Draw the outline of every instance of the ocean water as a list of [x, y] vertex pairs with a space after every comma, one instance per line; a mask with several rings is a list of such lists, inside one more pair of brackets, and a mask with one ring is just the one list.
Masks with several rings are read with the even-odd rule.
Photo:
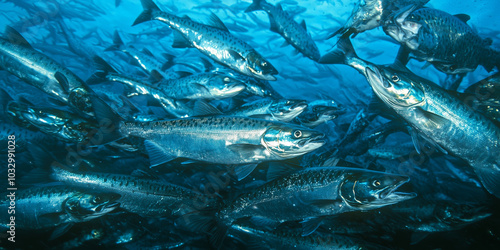
[[[164, 12], [206, 23], [212, 13], [218, 16], [233, 36], [241, 39], [270, 62], [279, 73], [265, 86], [282, 98], [303, 100], [309, 103], [320, 100], [333, 100], [345, 110], [335, 119], [321, 124], [313, 129], [325, 134], [326, 144], [321, 148], [297, 157], [280, 161], [263, 162], [247, 177], [238, 181], [234, 174], [234, 164], [211, 164], [204, 162], [179, 159], [151, 168], [151, 151], [144, 150], [144, 142], [131, 140], [131, 145], [140, 148], [132, 151], [122, 147], [102, 146], [81, 149], [77, 141], [65, 141], [39, 126], [16, 123], [5, 109], [11, 100], [39, 108], [53, 108], [80, 117], [74, 110], [49, 97], [47, 93], [21, 80], [6, 70], [0, 70], [0, 85], [10, 98], [2, 97], [2, 134], [16, 135], [15, 175], [9, 175], [8, 159], [14, 157], [6, 151], [2, 151], [1, 188], [8, 202], [9, 187], [15, 186], [18, 195], [16, 216], [22, 212], [44, 227], [32, 229], [21, 214], [15, 221], [15, 238], [9, 225], [0, 231], [0, 249], [77, 248], [158, 249], [270, 249], [311, 248], [332, 249], [346, 247], [375, 249], [392, 248], [415, 249], [492, 249], [500, 243], [499, 200], [485, 189], [467, 162], [455, 156], [431, 149], [417, 155], [404, 123], [397, 124], [393, 130], [380, 132], [380, 128], [391, 120], [402, 122], [392, 116], [379, 116], [368, 121], [361, 133], [342, 141], [359, 112], [371, 117], [370, 104], [374, 93], [365, 77], [349, 66], [320, 64], [298, 53], [291, 45], [283, 46], [284, 38], [271, 30], [267, 13], [263, 11], [245, 12], [251, 1], [177, 1], [154, 1]], [[229, 226], [223, 241], [217, 242], [217, 223], [182, 223], [178, 218], [185, 218], [165, 208], [165, 214], [150, 216], [145, 210], [155, 202], [147, 198], [137, 200], [137, 210], [131, 211], [122, 206], [104, 215], [83, 221], [77, 216], [66, 216], [66, 211], [48, 216], [38, 202], [22, 203], [20, 194], [39, 188], [55, 186], [63, 189], [72, 185], [55, 178], [51, 168], [56, 162], [84, 173], [118, 174], [142, 180], [182, 187], [218, 201], [213, 207], [191, 211], [187, 214], [215, 218], [221, 214], [220, 208], [267, 184], [268, 170], [279, 165], [278, 169], [288, 168], [282, 175], [316, 166], [312, 163], [324, 156], [333, 158], [322, 165], [330, 167], [353, 167], [407, 176], [411, 179], [398, 189], [416, 194], [417, 198], [375, 209], [330, 215], [318, 214], [322, 221], [317, 230], [308, 236], [301, 236], [303, 220], [291, 220], [279, 225], [250, 220], [248, 215]], [[185, 71], [196, 74], [212, 70], [222, 71], [228, 67], [212, 61], [195, 48], [173, 48], [174, 30], [161, 21], [149, 21], [131, 26], [143, 10], [140, 0], [104, 1], [59, 0], [39, 1], [11, 0], [1, 2], [0, 27], [9, 26], [18, 31], [35, 50], [44, 54], [85, 81], [101, 70], [94, 64], [94, 56], [100, 56], [121, 74], [148, 81], [151, 76], [134, 63], [134, 59], [123, 52], [106, 50], [113, 45], [114, 32], [118, 33], [127, 48], [146, 49], [161, 63], [173, 61], [163, 73]], [[285, 0], [268, 2], [274, 5], [279, 4], [298, 23], [305, 19], [307, 30], [322, 56], [333, 50], [339, 37], [328, 38], [348, 20], [358, 1]], [[431, 0], [425, 6], [453, 14], [467, 14], [471, 19], [467, 22], [481, 38], [491, 38], [491, 47], [500, 51], [499, 15], [500, 3], [496, 1], [465, 1]], [[118, 114], [121, 108], [140, 110], [146, 118], [174, 119], [147, 98], [117, 82], [106, 81], [88, 86]], [[359, 57], [375, 64], [384, 65], [393, 63], [401, 45], [377, 27], [350, 38]], [[481, 66], [460, 78], [450, 76], [423, 62], [412, 59], [407, 66], [414, 73], [448, 90], [456, 82], [454, 92], [462, 92], [473, 84], [498, 73], [498, 67], [489, 72]], [[242, 93], [235, 97], [208, 101], [224, 112], [262, 98]], [[6, 205], [0, 213], [2, 227], [13, 221]], [[302, 206], [304, 210], [321, 207], [298, 199], [290, 204]], [[42, 121], [53, 124], [62, 114], [58, 112]], [[238, 223], [251, 226], [256, 231], [237, 229]], [[102, 192], [95, 183], [82, 189]], [[65, 201], [58, 203], [50, 196], [36, 199], [53, 199], [55, 206], [66, 206]], [[327, 147], [339, 150], [336, 154], [323, 154]], [[56, 129], [83, 130], [59, 124]], [[378, 149], [391, 157], [374, 155]], [[379, 133], [387, 133], [380, 139], [366, 140], [377, 137]], [[493, 84], [499, 92], [498, 79]], [[211, 62], [209, 69], [203, 60]], [[490, 105], [498, 108], [498, 101]], [[177, 209], [182, 211], [182, 200]]]

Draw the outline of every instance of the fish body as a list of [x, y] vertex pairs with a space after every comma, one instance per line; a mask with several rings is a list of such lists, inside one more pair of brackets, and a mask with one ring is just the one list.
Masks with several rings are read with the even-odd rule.
[[300, 114], [294, 120], [294, 122], [307, 127], [313, 128], [318, 126], [331, 120], [336, 119], [340, 115], [346, 113], [345, 109], [336, 102], [332, 100], [319, 100], [308, 103], [308, 107]]
[[295, 125], [250, 118], [220, 116], [222, 117], [190, 118], [143, 123], [123, 122], [120, 126], [120, 133], [124, 136], [132, 136], [146, 139], [145, 144], [150, 156], [151, 165], [158, 165], [179, 157], [205, 162], [225, 164], [238, 164], [257, 163], [263, 161], [289, 159], [309, 152], [321, 147], [324, 143], [322, 133]]
[[60, 181], [69, 185], [104, 192], [109, 192], [116, 193], [120, 195], [119, 201], [122, 208], [130, 212], [149, 217], [167, 217], [177, 215], [181, 215], [185, 213], [206, 208], [214, 204], [214, 199], [207, 198], [200, 193], [175, 185], [159, 181], [134, 177], [127, 175], [112, 174], [108, 173], [79, 172], [57, 165], [52, 165], [53, 172], [52, 176], [54, 180]]
[[[398, 187], [409, 181], [409, 177], [398, 175], [353, 168], [310, 168], [276, 179], [261, 186], [252, 191], [242, 195], [232, 202], [225, 204], [217, 214], [218, 218], [223, 225], [232, 225], [236, 220], [247, 217], [265, 218], [270, 221], [280, 223], [286, 221], [303, 221], [304, 225], [312, 218], [317, 218], [321, 216], [334, 215], [351, 211], [368, 210], [394, 204], [415, 197], [415, 194], [395, 192]], [[311, 231], [306, 234], [312, 233], [317, 227], [313, 226]]]
[[250, 102], [252, 103], [247, 103], [236, 109], [225, 113], [226, 115], [233, 116], [238, 116], [259, 118], [269, 120], [285, 122], [289, 122], [302, 113], [307, 106], [307, 102], [300, 100], [287, 100], [283, 99], [277, 100], [269, 98], [265, 98]]
[[7, 27], [4, 37], [0, 39], [0, 68], [1, 68], [16, 76], [27, 83], [40, 89], [49, 95], [88, 115], [93, 115], [93, 111], [90, 99], [94, 94], [79, 77], [69, 70], [56, 62], [47, 56], [35, 50], [17, 31], [10, 27]]
[[466, 23], [469, 17], [465, 15], [452, 15], [442, 11], [430, 8], [425, 8], [414, 10], [414, 8], [406, 8], [395, 14], [391, 21], [384, 25], [384, 32], [411, 50], [412, 53], [417, 59], [431, 62], [437, 69], [445, 73], [450, 74], [466, 73], [475, 70], [478, 65], [483, 65], [489, 72], [500, 63], [500, 52], [490, 49], [491, 39], [483, 39]]
[[[16, 227], [27, 229], [39, 229], [55, 227], [62, 224], [83, 222], [100, 217], [116, 209], [120, 205], [116, 201], [120, 196], [114, 193], [103, 193], [70, 187], [62, 186], [54, 186], [52, 187], [31, 188], [23, 190], [7, 193], [7, 195], [14, 193], [15, 203], [15, 214], [11, 213], [16, 219]], [[7, 218], [11, 197], [4, 195], [0, 206], [5, 212], [2, 227], [7, 227]]]
[[203, 73], [189, 76], [177, 79], [162, 81], [158, 84], [158, 89], [168, 96], [175, 99], [220, 99], [232, 97], [238, 94], [245, 89], [245, 84], [242, 82], [225, 74]]
[[467, 161], [472, 166], [485, 188], [493, 195], [500, 197], [500, 129], [489, 120], [434, 83], [413, 74], [405, 67], [397, 63], [389, 66], [380, 66], [365, 61], [356, 56], [354, 49], [348, 39], [344, 39], [339, 42], [340, 50], [335, 51], [322, 58], [322, 62], [336, 62], [348, 64], [366, 77], [375, 93], [389, 108], [395, 112], [410, 125], [412, 137], [418, 152], [419, 148], [417, 141], [421, 137], [430, 142], [438, 149], [444, 152], [448, 152]]
[[294, 21], [293, 17], [283, 10], [280, 4], [275, 6], [270, 4], [264, 0], [254, 0], [252, 4], [244, 11], [249, 12], [259, 10], [263, 10], [268, 14], [271, 26], [271, 31], [278, 33], [286, 40], [285, 44], [290, 44], [305, 56], [315, 61], [318, 61], [320, 57], [320, 52], [310, 35], [308, 34], [305, 21], [300, 24]]
[[212, 26], [206, 25], [193, 21], [189, 18], [183, 18], [162, 11], [150, 0], [140, 0], [145, 10], [135, 21], [133, 25], [151, 20], [157, 20], [165, 23], [177, 31], [177, 36], [174, 42], [174, 47], [194, 47], [204, 54], [216, 61], [226, 66], [243, 74], [266, 80], [277, 80], [273, 75], [278, 74], [277, 70], [256, 51], [245, 42], [233, 36], [219, 19], [214, 15], [211, 16], [213, 22]]

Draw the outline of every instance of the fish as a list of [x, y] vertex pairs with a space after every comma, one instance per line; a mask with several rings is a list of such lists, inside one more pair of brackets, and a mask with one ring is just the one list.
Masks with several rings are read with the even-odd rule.
[[231, 34], [219, 18], [215, 14], [211, 15], [211, 24], [207, 25], [196, 22], [187, 17], [180, 17], [161, 11], [152, 0], [140, 0], [144, 10], [135, 21], [133, 25], [152, 20], [157, 20], [165, 23], [175, 30], [173, 47], [178, 48], [195, 47], [201, 52], [217, 62], [243, 74], [265, 80], [276, 80], [275, 76], [278, 72], [274, 66], [263, 57], [249, 45]]
[[254, 245], [260, 248], [271, 249], [279, 249], [283, 248], [296, 249], [376, 249], [385, 249], [383, 246], [355, 237], [337, 234], [318, 233], [312, 234], [314, 235], [303, 236], [297, 230], [289, 229], [281, 229], [270, 231], [263, 230], [249, 225], [250, 223], [244, 224], [235, 224], [231, 226], [228, 236], [241, 240], [247, 245], [253, 246]]
[[[68, 227], [75, 223], [80, 223], [101, 217], [113, 211], [118, 208], [120, 204], [115, 201], [120, 197], [115, 193], [104, 193], [83, 189], [58, 185], [60, 186], [35, 187], [7, 193], [1, 201], [0, 206], [4, 211], [8, 211], [10, 205], [11, 197], [15, 197], [15, 216], [16, 228], [23, 229], [43, 229], [54, 228], [58, 226]], [[4, 217], [1, 227], [9, 228], [6, 217]], [[7, 212], [1, 216], [8, 216]]]
[[135, 177], [128, 175], [82, 171], [73, 170], [61, 164], [52, 164], [52, 172], [51, 176], [55, 181], [59, 181], [71, 186], [86, 188], [103, 192], [120, 194], [118, 201], [124, 210], [144, 216], [149, 217], [159, 217], [168, 218], [174, 216], [178, 216], [195, 211], [206, 209], [214, 205], [218, 202], [216, 199], [204, 196], [203, 194], [183, 187], [152, 179]]
[[435, 148], [444, 153], [449, 153], [466, 161], [474, 170], [486, 190], [497, 197], [500, 197], [500, 128], [496, 126], [489, 120], [437, 85], [412, 73], [403, 65], [396, 60], [394, 64], [387, 66], [379, 66], [363, 60], [356, 56], [353, 46], [348, 38], [344, 38], [339, 43], [339, 49], [327, 54], [320, 60], [324, 63], [336, 63], [349, 65], [365, 76], [377, 97], [409, 125], [411, 134], [416, 150], [420, 152], [419, 140], [424, 140], [432, 144]]
[[270, 4], [264, 0], [253, 0], [253, 3], [244, 12], [251, 12], [261, 10], [265, 11], [268, 14], [270, 23], [270, 30], [279, 34], [286, 40], [282, 46], [291, 45], [305, 56], [315, 61], [320, 60], [320, 53], [318, 48], [313, 40], [307, 30], [306, 24], [304, 20], [299, 24], [295, 22], [292, 16], [283, 10], [281, 4], [274, 5]]
[[134, 64], [138, 66], [146, 73], [154, 78], [158, 81], [163, 78], [162, 72], [168, 69], [173, 66], [173, 57], [170, 56], [166, 57], [167, 61], [164, 63], [159, 62], [153, 54], [152, 52], [145, 48], [141, 51], [140, 51], [131, 45], [126, 46], [119, 35], [118, 31], [115, 31], [113, 38], [113, 44], [104, 51], [121, 51], [128, 55], [134, 63]]
[[40, 108], [20, 102], [10, 102], [6, 108], [7, 115], [16, 125], [30, 129], [35, 128], [48, 135], [55, 137], [61, 141], [74, 143], [84, 141], [92, 131], [98, 131], [99, 125], [95, 120], [82, 118], [81, 116], [62, 110], [54, 108]]
[[[277, 178], [240, 196], [233, 201], [223, 205], [214, 220], [205, 222], [212, 225], [216, 224], [212, 242], [219, 244], [223, 240], [228, 228], [240, 219], [252, 217], [256, 223], [272, 226], [287, 221], [301, 221], [303, 231], [301, 235], [306, 236], [314, 232], [321, 223], [322, 217], [336, 215], [351, 211], [365, 211], [390, 205], [416, 197], [415, 193], [396, 192], [400, 186], [409, 181], [409, 177], [405, 176], [361, 169], [334, 167], [325, 167], [323, 168], [309, 168]], [[269, 177], [279, 175], [280, 171], [273, 173], [268, 173]]]
[[307, 106], [307, 102], [300, 100], [273, 99], [269, 98], [262, 98], [249, 103], [244, 104], [238, 108], [231, 111], [225, 113], [225, 115], [232, 116], [237, 116], [250, 117], [264, 119], [268, 120], [285, 122], [289, 122], [302, 113]]
[[346, 110], [334, 100], [318, 100], [309, 103], [307, 108], [293, 120], [295, 124], [296, 123], [310, 128], [314, 128], [322, 124], [335, 119], [340, 115], [346, 113]]
[[182, 78], [163, 81], [160, 81], [157, 85], [158, 89], [168, 96], [175, 99], [220, 99], [229, 98], [237, 95], [245, 89], [246, 85], [242, 82], [228, 75], [220, 73], [216, 74], [207, 72], [209, 73], [203, 73], [187, 76]]
[[456, 74], [467, 73], [473, 71], [481, 64], [487, 71], [491, 71], [500, 64], [500, 52], [490, 47], [492, 40], [488, 38], [486, 39], [481, 38], [466, 22], [471, 18], [464, 14], [452, 15], [440, 10], [429, 8], [414, 9], [411, 5], [394, 14], [383, 26], [384, 32], [403, 45], [419, 60], [430, 62], [436, 69], [447, 74]]
[[349, 36], [353, 34], [356, 35], [365, 31], [373, 29], [382, 25], [389, 15], [398, 10], [407, 6], [415, 6], [415, 8], [425, 5], [430, 0], [399, 0], [395, 1], [381, 0], [360, 0], [355, 6], [350, 17], [343, 27], [339, 29], [327, 38], [329, 39], [338, 35], [343, 36]]
[[91, 89], [75, 74], [52, 59], [36, 50], [26, 41], [24, 37], [11, 27], [7, 25], [4, 35], [0, 39], [0, 68], [5, 70], [31, 85], [38, 88], [52, 97], [89, 116], [94, 116], [90, 98], [95, 95]]

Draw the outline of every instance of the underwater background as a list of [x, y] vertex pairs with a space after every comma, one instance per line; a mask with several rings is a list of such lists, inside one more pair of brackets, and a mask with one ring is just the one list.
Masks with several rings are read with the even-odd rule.
[[[0, 30], [8, 25], [21, 34], [35, 50], [47, 56], [80, 78], [116, 113], [144, 122], [182, 118], [173, 116], [145, 96], [137, 86], [129, 88], [118, 80], [89, 81], [104, 68], [95, 62], [98, 55], [120, 74], [150, 82], [158, 75], [142, 68], [130, 47], [147, 54], [159, 62], [163, 77], [170, 80], [208, 72], [222, 72], [247, 84], [247, 90], [229, 97], [207, 99], [203, 104], [188, 102], [196, 112], [200, 105], [210, 105], [202, 109], [218, 110], [226, 115], [246, 104], [266, 98], [304, 101], [312, 108], [315, 101], [323, 101], [338, 113], [310, 129], [324, 134], [324, 147], [281, 160], [269, 159], [243, 169], [236, 163], [207, 162], [188, 157], [156, 163], [149, 143], [134, 138], [120, 146], [100, 145], [82, 149], [80, 137], [72, 135], [62, 139], [60, 131], [81, 132], [86, 125], [70, 127], [69, 123], [79, 119], [92, 120], [92, 116], [82, 115], [44, 91], [21, 80], [4, 64], [0, 65], [2, 141], [7, 146], [12, 134], [16, 139], [15, 163], [16, 215], [25, 212], [26, 222], [20, 214], [15, 221], [15, 243], [10, 240], [9, 178], [7, 165], [12, 153], [2, 149], [0, 172], [2, 196], [0, 249], [66, 249], [91, 247], [125, 249], [316, 249], [364, 248], [369, 249], [399, 248], [411, 249], [492, 249], [500, 244], [499, 199], [487, 191], [466, 160], [433, 148], [418, 154], [404, 124], [390, 116], [375, 116], [389, 111], [374, 108], [373, 91], [366, 78], [347, 65], [322, 64], [303, 55], [292, 46], [281, 46], [286, 39], [270, 29], [270, 19], [265, 11], [245, 12], [252, 1], [154, 1], [162, 11], [205, 24], [214, 12], [233, 36], [243, 41], [265, 58], [278, 72], [274, 81], [227, 71], [228, 67], [213, 60], [195, 48], [173, 48], [174, 30], [161, 21], [149, 21], [132, 25], [144, 9], [139, 0], [107, 1], [103, 0], [83, 1], [55, 0], [41, 1], [1, 0]], [[281, 224], [260, 218], [268, 210], [269, 217], [279, 217], [275, 206], [264, 207], [256, 220], [252, 215], [230, 218], [243, 203], [260, 203], [247, 194], [278, 196], [283, 184], [270, 185], [276, 178], [284, 183], [298, 181], [288, 176], [299, 173], [302, 184], [291, 192], [315, 193], [313, 184], [324, 180], [312, 167], [339, 167], [363, 169], [363, 176], [386, 174], [383, 178], [407, 178], [393, 185], [386, 196], [400, 191], [416, 195], [404, 200], [371, 208], [359, 208], [331, 213], [322, 211], [326, 199], [310, 200], [292, 195], [276, 206], [287, 212], [286, 204], [299, 207], [308, 215], [296, 220], [279, 220]], [[279, 5], [299, 24], [305, 19], [307, 30], [322, 56], [335, 49], [339, 36], [330, 36], [344, 25], [356, 8], [375, 1], [305, 0], [267, 1], [274, 6]], [[453, 14], [466, 14], [471, 18], [466, 22], [480, 37], [491, 39], [491, 49], [500, 50], [499, 1], [465, 1], [431, 0], [423, 6]], [[446, 89], [461, 93], [478, 82], [488, 79], [492, 102], [486, 105], [496, 115], [500, 109], [498, 67], [489, 71], [482, 66], [466, 74], [448, 75], [422, 61], [411, 59], [406, 66], [414, 73]], [[377, 65], [388, 65], [394, 62], [401, 45], [378, 27], [358, 33], [350, 39], [358, 57]], [[81, 198], [77, 198], [80, 205], [72, 207], [65, 195], [107, 193], [110, 188], [99, 188], [99, 184], [107, 185], [107, 173], [121, 191], [138, 190], [129, 207], [124, 207], [123, 196], [110, 198], [109, 204], [89, 209], [97, 215], [88, 215]], [[13, 101], [28, 106], [30, 111], [49, 114], [37, 124], [19, 122], [14, 111], [6, 111]], [[184, 205], [203, 196], [208, 205], [185, 210]], [[41, 205], [63, 207], [62, 211], [48, 215]], [[249, 90], [253, 79], [264, 94], [260, 96]], [[88, 186], [72, 184], [68, 179], [90, 179]], [[116, 42], [117, 33], [126, 47], [111, 49]], [[280, 121], [305, 126], [300, 120]], [[350, 134], [357, 126], [362, 126], [356, 134]], [[225, 223], [223, 237], [218, 229]], [[76, 216], [71, 209], [83, 209]], [[155, 197], [162, 192], [169, 193], [164, 197]], [[309, 211], [321, 210], [315, 217]], [[306, 235], [305, 225], [312, 227]], [[290, 214], [298, 210], [290, 207]], [[53, 165], [65, 165], [59, 169]]]

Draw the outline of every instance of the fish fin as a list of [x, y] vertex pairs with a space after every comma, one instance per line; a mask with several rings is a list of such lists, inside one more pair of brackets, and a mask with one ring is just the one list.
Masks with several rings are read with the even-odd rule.
[[[119, 123], [124, 120], [123, 118], [113, 111], [111, 107], [104, 102], [103, 100], [96, 96], [93, 96], [91, 100], [95, 115], [95, 117], [99, 125], [98, 135], [97, 136], [101, 138], [90, 138], [93, 145], [100, 145], [115, 141], [123, 137], [119, 130]], [[89, 134], [89, 136], [93, 136], [96, 134]]]
[[104, 50], [106, 51], [113, 51], [120, 50], [124, 45], [124, 44], [117, 30], [116, 29], [113, 35], [113, 45], [112, 45]]
[[304, 29], [305, 30], [307, 31], [307, 28], [305, 20], [302, 20], [302, 22], [300, 24]]
[[187, 231], [201, 233], [205, 232], [211, 235], [209, 241], [216, 249], [220, 249], [225, 239], [229, 227], [217, 219], [214, 215], [214, 210], [209, 208], [194, 212], [185, 214], [175, 220], [175, 225]]
[[240, 55], [237, 51], [231, 50], [227, 50], [227, 51], [231, 56], [235, 58], [235, 60], [245, 60], [245, 58]]
[[41, 224], [59, 224], [61, 221], [61, 217], [62, 213], [46, 213], [48, 214], [39, 215], [38, 218], [38, 222]]
[[175, 156], [169, 154], [157, 144], [149, 140], [145, 140], [144, 143], [146, 150], [148, 153], [150, 161], [150, 168], [156, 167], [157, 166], [171, 161], [179, 157]]
[[272, 120], [273, 118], [274, 117], [270, 114], [254, 114], [256, 115], [251, 115], [248, 117], [254, 118], [266, 120]]
[[106, 73], [102, 72], [96, 72], [88, 78], [86, 82], [87, 85], [93, 85], [102, 83], [107, 81], [106, 78]]
[[416, 151], [419, 154], [421, 154], [420, 143], [418, 137], [419, 137], [417, 133], [412, 127], [408, 126], [407, 128], [410, 135]]
[[48, 97], [47, 99], [49, 103], [50, 103], [55, 106], [67, 106], [67, 103], [63, 101], [52, 97]]
[[53, 155], [40, 145], [33, 142], [28, 142], [28, 150], [34, 160], [34, 164], [37, 168], [35, 169], [43, 169], [50, 165], [54, 160], [55, 158]]
[[201, 57], [200, 60], [202, 63], [204, 67], [206, 73], [207, 72], [208, 72], [214, 69], [214, 65], [208, 60], [205, 58]]
[[67, 79], [62, 73], [58, 71], [58, 72], [55, 73], [54, 76], [63, 90], [67, 93], [69, 92], [69, 83]]
[[297, 169], [297, 168], [286, 164], [275, 162], [270, 162], [269, 165], [268, 170], [266, 176], [267, 182], [272, 181], [276, 179], [290, 174], [298, 170]]
[[295, 56], [301, 53], [300, 52], [300, 51], [296, 49], [292, 51], [292, 54]]
[[289, 42], [285, 40], [281, 46], [280, 47], [280, 48], [285, 47], [291, 44], [287, 43]]
[[157, 70], [153, 70], [150, 72], [150, 76], [148, 80], [151, 82], [159, 82], [163, 79], [163, 75], [158, 71]]
[[492, 166], [480, 167], [474, 167], [474, 169], [484, 187], [485, 187], [487, 191], [498, 198], [500, 198], [500, 166], [497, 164], [493, 164]]
[[182, 78], [193, 75], [193, 73], [185, 71], [176, 71], [176, 74], [180, 77], [178, 78]]
[[275, 16], [269, 15], [270, 29], [272, 31], [276, 33], [279, 33], [279, 26], [276, 21], [274, 17]]
[[158, 180], [160, 179], [158, 175], [156, 173], [148, 172], [144, 170], [139, 169], [135, 169], [131, 174], [131, 176], [136, 177], [141, 179]]
[[[45, 166], [39, 166], [36, 168], [27, 173], [20, 178], [20, 182], [24, 185], [28, 185], [44, 183], [52, 182], [51, 176], [51, 172], [47, 170], [46, 169], [47, 165], [43, 165]], [[42, 156], [43, 158], [47, 158], [47, 152], [43, 151], [39, 153], [35, 152], [31, 153], [34, 152], [29, 149], [31, 154], [34, 159], [37, 159], [34, 161], [38, 161], [37, 156]], [[53, 160], [53, 158], [50, 159]], [[50, 166], [50, 161], [49, 164]]]
[[273, 230], [281, 223], [279, 222], [266, 217], [258, 216], [252, 216], [249, 220], [251, 223], [257, 226], [262, 227], [269, 231]]
[[429, 236], [430, 233], [428, 232], [420, 232], [416, 231], [418, 232], [412, 232], [411, 236], [410, 245], [414, 245], [417, 244]]
[[302, 235], [300, 236], [304, 237], [307, 236], [311, 234], [322, 224], [323, 218], [319, 217], [311, 217], [303, 220], [299, 223], [302, 225]]
[[141, 3], [144, 10], [143, 11], [137, 18], [132, 25], [133, 26], [137, 25], [137, 24], [152, 20], [154, 18], [152, 14], [154, 10], [155, 11], [160, 11], [160, 8], [151, 0], [141, 0]]
[[22, 46], [26, 48], [32, 48], [32, 47], [26, 39], [16, 30], [12, 27], [10, 26], [6, 26], [5, 31], [5, 38], [11, 43], [17, 45]]
[[65, 234], [70, 230], [73, 225], [73, 223], [68, 223], [61, 225], [55, 228], [48, 240], [51, 241], [57, 239]]
[[97, 70], [100, 71], [101, 71], [107, 74], [110, 73], [116, 73], [118, 72], [101, 57], [99, 56], [94, 56], [93, 58], [94, 64]]
[[465, 23], [466, 23], [472, 18], [468, 15], [466, 14], [455, 14], [457, 15], [452, 15], [454, 16], [460, 20]]
[[320, 58], [319, 63], [326, 64], [346, 64], [347, 57], [350, 56], [355, 57], [357, 56], [351, 43], [348, 37], [344, 37], [340, 38], [337, 44], [338, 49], [335, 50], [326, 54]]
[[216, 14], [212, 12], [210, 15], [209, 23], [208, 25], [215, 28], [225, 31], [229, 32], [228, 28], [225, 25]]
[[123, 107], [119, 109], [122, 110], [122, 109], [131, 114], [139, 113], [140, 112], [139, 108], [135, 105], [126, 97], [122, 95], [119, 96], [121, 97], [119, 97], [123, 104]]
[[252, 4], [246, 8], [244, 12], [246, 13], [255, 11], [260, 10], [262, 10], [261, 4], [261, 0], [253, 0]]
[[409, 57], [410, 51], [406, 46], [400, 46], [399, 50], [394, 63], [393, 64], [393, 65], [398, 68], [394, 68], [397, 69], [401, 71], [407, 72], [408, 70], [406, 67], [409, 61]]
[[258, 164], [254, 163], [256, 164], [251, 164], [237, 165], [234, 170], [238, 181], [240, 181], [244, 179], [254, 171]]
[[176, 57], [177, 56], [166, 53], [162, 53], [162, 55], [166, 60], [166, 62], [162, 64], [161, 70], [164, 71], [165, 71], [175, 65], [174, 60]]
[[[256, 151], [261, 151], [266, 149], [262, 145], [248, 144], [232, 144], [225, 147], [227, 147], [227, 148], [240, 156], [245, 159], [253, 158], [256, 154]], [[258, 155], [261, 152], [257, 152]]]
[[429, 122], [427, 124], [436, 128], [436, 129], [440, 129], [441, 128], [450, 122], [448, 119], [444, 117], [439, 115], [432, 112], [427, 111], [419, 107], [415, 109], [416, 114], [426, 118]]
[[195, 102], [194, 107], [194, 111], [195, 115], [193, 116], [208, 116], [221, 115], [222, 113], [221, 111], [212, 105], [203, 100], [199, 100]]
[[188, 48], [192, 47], [192, 43], [191, 45], [188, 40], [178, 31], [174, 30], [173, 32], [174, 36], [174, 38], [172, 46], [174, 48]]
[[142, 54], [143, 53], [149, 56], [154, 57], [153, 53], [149, 50], [147, 48], [143, 48], [142, 50]]

